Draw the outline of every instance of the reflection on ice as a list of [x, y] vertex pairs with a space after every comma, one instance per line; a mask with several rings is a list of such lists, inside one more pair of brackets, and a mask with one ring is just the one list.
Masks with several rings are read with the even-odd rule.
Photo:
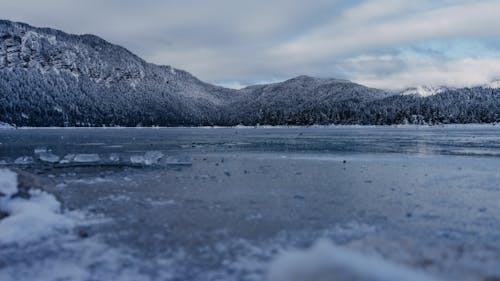
[[187, 157], [168, 157], [166, 160], [166, 164], [168, 165], [177, 166], [175, 165], [182, 166], [188, 166], [192, 165], [192, 160]]

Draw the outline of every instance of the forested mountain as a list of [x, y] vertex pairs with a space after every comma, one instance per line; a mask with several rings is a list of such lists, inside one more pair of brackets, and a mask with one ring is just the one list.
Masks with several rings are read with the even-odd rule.
[[134, 126], [139, 125], [206, 125], [219, 120], [221, 112], [220, 105], [232, 99], [234, 91], [204, 83], [186, 72], [167, 66], [160, 66], [148, 63], [123, 48], [109, 43], [93, 35], [69, 35], [56, 30], [35, 28], [24, 24], [0, 20], [0, 120], [18, 125], [41, 126], [79, 126], [122, 125]]
[[345, 80], [312, 78], [307, 76], [301, 76], [276, 84], [253, 86], [240, 90], [238, 97], [233, 103], [232, 108], [237, 110], [231, 112], [230, 123], [239, 123], [247, 125], [262, 124], [280, 125], [285, 124], [293, 125], [322, 124], [331, 123], [335, 120], [342, 120], [346, 118], [342, 109], [337, 106], [347, 103], [354, 106], [391, 96], [386, 92], [381, 90], [369, 88]]
[[21, 126], [138, 126], [179, 126], [257, 124], [286, 125], [335, 124], [394, 124], [409, 123], [426, 124], [449, 123], [479, 123], [500, 121], [500, 90], [490, 86], [460, 89], [419, 87], [397, 92], [391, 92], [370, 88], [344, 80], [316, 78], [301, 76], [280, 83], [253, 86], [238, 90], [228, 89], [204, 83], [187, 72], [168, 66], [161, 66], [148, 63], [120, 46], [111, 44], [93, 35], [73, 35], [47, 28], [36, 28], [26, 24], [0, 20], [0, 121]]

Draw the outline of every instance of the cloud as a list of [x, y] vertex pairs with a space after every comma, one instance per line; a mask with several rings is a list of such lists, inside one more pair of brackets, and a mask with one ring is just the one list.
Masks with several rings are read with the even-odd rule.
[[484, 83], [500, 74], [496, 66], [500, 44], [491, 40], [499, 35], [500, 18], [496, 15], [500, 8], [500, 2], [491, 0], [425, 0], [417, 1], [395, 0], [322, 0], [300, 1], [274, 0], [237, 1], [229, 0], [198, 1], [192, 0], [147, 1], [115, 0], [104, 1], [94, 0], [79, 1], [75, 0], [1, 0], [0, 17], [29, 23], [38, 26], [49, 26], [73, 33], [92, 33], [126, 47], [152, 63], [173, 65], [187, 70], [203, 80], [223, 84], [243, 86], [259, 81], [273, 81], [303, 74], [316, 76], [345, 78], [390, 88], [403, 85]]
[[[397, 62], [390, 63], [404, 63], [405, 65], [401, 70], [382, 75], [363, 73], [358, 73], [357, 76], [353, 76], [353, 80], [359, 83], [369, 86], [378, 88], [391, 89], [404, 88], [417, 85], [446, 86], [465, 87], [483, 85], [491, 81], [500, 79], [500, 59], [484, 59], [466, 58], [449, 61], [432, 58], [418, 58], [408, 59], [403, 62], [398, 58], [392, 58]], [[380, 60], [378, 58], [371, 58], [373, 64]], [[361, 59], [360, 64], [364, 64]]]

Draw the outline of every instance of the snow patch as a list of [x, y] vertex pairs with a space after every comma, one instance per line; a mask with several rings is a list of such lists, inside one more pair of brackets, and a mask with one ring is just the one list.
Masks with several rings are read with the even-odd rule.
[[24, 243], [36, 241], [60, 231], [69, 232], [72, 228], [76, 226], [76, 219], [62, 212], [60, 204], [53, 196], [40, 190], [30, 190], [31, 199], [27, 200], [21, 198], [11, 199], [2, 199], [2, 209], [10, 214], [7, 218], [3, 219], [0, 223], [0, 243], [4, 244], [15, 243]]
[[312, 248], [303, 251], [297, 250], [286, 252], [277, 257], [271, 264], [268, 274], [268, 281], [305, 281], [340, 280], [349, 280], [384, 281], [389, 280], [412, 281], [427, 281], [438, 280], [423, 273], [416, 271], [405, 266], [389, 262], [379, 257], [369, 256], [341, 247], [334, 245], [329, 240], [321, 239], [314, 244]]
[[431, 96], [442, 93], [448, 88], [442, 87], [422, 86], [419, 86], [415, 87], [406, 89], [399, 94], [402, 95], [415, 95], [423, 97], [425, 97]]
[[8, 123], [2, 122], [0, 120], [0, 129], [13, 129], [17, 128], [15, 126]]
[[[112, 248], [100, 241], [99, 236], [91, 236], [84, 239], [76, 236], [75, 228], [103, 222], [103, 219], [87, 217], [84, 213], [74, 212], [64, 212], [55, 197], [41, 190], [31, 190], [29, 200], [19, 198], [13, 199], [9, 197], [17, 192], [17, 174], [7, 169], [0, 169], [0, 191], [7, 195], [0, 198], [0, 210], [9, 212], [9, 216], [0, 221], [0, 238], [1, 252], [0, 281], [19, 281], [38, 280], [42, 281], [57, 280], [77, 281], [98, 280], [122, 280], [126, 281], [141, 280], [172, 280], [172, 270], [171, 261], [164, 259], [158, 259], [154, 261], [143, 262], [126, 250]], [[155, 276], [144, 272], [155, 272]]]
[[0, 169], [0, 192], [1, 192], [7, 196], [4, 197], [8, 197], [12, 195], [17, 192], [17, 187], [18, 183], [17, 174], [9, 170], [5, 169]]
[[0, 244], [10, 244], [12, 243], [23, 244], [39, 240], [60, 231], [67, 232], [73, 228], [76, 224], [76, 213], [66, 214], [62, 211], [60, 203], [52, 195], [40, 190], [30, 190], [31, 199], [27, 200], [22, 198], [11, 198], [17, 191], [17, 174], [7, 169], [0, 169], [0, 191], [6, 195], [0, 198], [0, 210], [8, 213], [10, 215], [0, 221]]

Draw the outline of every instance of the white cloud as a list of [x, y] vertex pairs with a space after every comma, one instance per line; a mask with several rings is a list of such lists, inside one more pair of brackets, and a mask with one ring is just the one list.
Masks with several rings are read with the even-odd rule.
[[237, 1], [229, 0], [200, 1], [190, 0], [151, 1], [113, 0], [107, 1], [89, 0], [85, 1], [69, 0], [1, 0], [0, 18], [4, 18], [27, 22], [34, 25], [55, 27], [73, 33], [92, 33], [126, 47], [149, 61], [159, 64], [166, 64], [185, 69], [202, 79], [211, 82], [226, 81], [243, 86], [253, 81], [272, 80], [303, 74], [316, 76], [346, 78], [386, 87], [406, 84], [450, 84], [485, 83], [500, 73], [495, 66], [497, 59], [488, 54], [475, 56], [465, 55], [446, 59], [446, 48], [442, 59], [423, 52], [412, 58], [400, 53], [402, 49], [436, 40], [467, 40], [480, 43], [500, 36], [500, 18], [497, 14], [500, 9], [500, 2], [492, 0], [423, 0], [417, 1], [395, 0], [365, 0], [355, 4], [346, 0], [322, 0], [300, 1], [274, 0]]
[[[427, 40], [461, 38], [467, 37], [476, 38], [500, 35], [500, 30], [496, 27], [500, 25], [500, 18], [497, 13], [500, 9], [500, 2], [496, 1], [478, 2], [449, 6], [407, 14], [403, 17], [388, 17], [376, 22], [367, 22], [357, 18], [353, 19], [355, 23], [349, 22], [350, 29], [338, 28], [345, 26], [348, 22], [339, 22], [335, 18], [330, 22], [298, 39], [275, 47], [271, 52], [276, 56], [295, 57], [294, 63], [299, 63], [304, 61], [319, 60], [376, 50], [382, 48], [388, 48], [421, 42]], [[352, 10], [347, 13], [352, 14]]]

